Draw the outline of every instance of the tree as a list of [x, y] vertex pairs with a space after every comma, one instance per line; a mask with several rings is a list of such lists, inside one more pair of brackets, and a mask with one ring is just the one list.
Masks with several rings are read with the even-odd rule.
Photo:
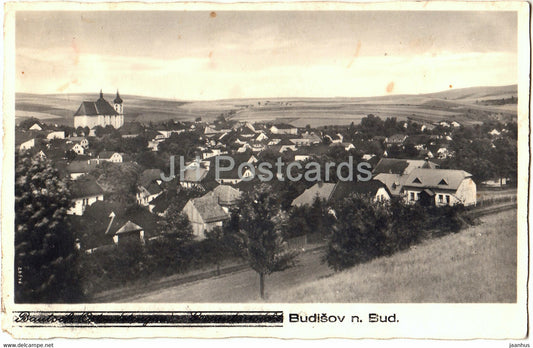
[[81, 300], [82, 294], [79, 286], [78, 267], [78, 256], [75, 246], [75, 238], [70, 228], [67, 218], [67, 211], [71, 205], [70, 192], [66, 183], [59, 179], [59, 173], [48, 160], [38, 160], [28, 157], [16, 158], [15, 194], [15, 302], [31, 303], [72, 302]]
[[372, 202], [368, 197], [357, 195], [352, 195], [336, 203], [335, 209], [337, 220], [329, 239], [325, 259], [330, 267], [337, 271], [353, 266], [359, 263], [365, 262], [381, 255], [388, 240], [390, 216], [384, 204]]
[[264, 280], [265, 276], [275, 272], [282, 271], [294, 265], [296, 254], [294, 251], [289, 250], [283, 236], [283, 231], [286, 219], [282, 212], [277, 195], [270, 190], [268, 185], [262, 184], [244, 196], [240, 205], [240, 227], [245, 234], [246, 256], [251, 268], [258, 273], [260, 282], [260, 292], [261, 298], [264, 298]]

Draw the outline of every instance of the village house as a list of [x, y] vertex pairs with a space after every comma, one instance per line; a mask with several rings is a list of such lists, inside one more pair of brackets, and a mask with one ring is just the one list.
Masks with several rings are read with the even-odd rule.
[[408, 137], [407, 135], [403, 134], [394, 134], [389, 137], [385, 138], [385, 145], [388, 147], [395, 145], [402, 146], [404, 143]]
[[98, 158], [99, 161], [103, 162], [122, 163], [123, 161], [123, 156], [121, 153], [110, 151], [103, 151], [99, 153]]
[[71, 180], [75, 180], [84, 175], [89, 173], [92, 169], [96, 168], [97, 164], [95, 161], [88, 160], [84, 160], [82, 161], [73, 161], [67, 165], [66, 170]]
[[83, 155], [85, 151], [84, 147], [79, 144], [74, 144], [69, 150], [74, 152], [78, 155]]
[[29, 130], [40, 131], [44, 130], [43, 129], [38, 123], [34, 123], [30, 128], [29, 126]]
[[98, 201], [103, 201], [104, 195], [102, 188], [99, 186], [94, 177], [88, 175], [83, 177], [79, 178], [73, 182], [71, 189], [71, 196], [73, 201], [73, 205], [67, 212], [67, 214], [72, 215], [76, 215], [80, 216], [84, 213], [87, 206], [89, 206]]
[[120, 240], [128, 239], [133, 240], [139, 240], [143, 245], [145, 242], [145, 234], [144, 229], [140, 226], [128, 220], [121, 228], [117, 230], [113, 236], [114, 243], [118, 245]]
[[89, 145], [89, 142], [87, 138], [83, 137], [69, 137], [68, 139], [67, 137], [66, 143], [71, 144], [76, 144], [76, 143], [80, 145], [85, 149], [87, 149]]
[[284, 124], [276, 124], [278, 125], [274, 125], [269, 129], [272, 134], [288, 134], [295, 135], [298, 133], [298, 129], [295, 127], [290, 125]]
[[388, 158], [382, 158], [376, 165], [373, 170], [373, 179], [377, 180], [385, 184], [390, 193], [394, 196], [401, 196], [403, 193], [403, 186], [410, 173], [417, 168], [429, 168], [434, 169], [439, 167], [439, 165], [428, 160], [411, 160]]
[[237, 205], [241, 197], [241, 193], [240, 190], [234, 188], [228, 185], [219, 185], [213, 189], [212, 193], [217, 199], [218, 204], [221, 205], [224, 210], [228, 213], [230, 207]]
[[218, 197], [211, 192], [201, 197], [192, 199], [187, 202], [182, 211], [189, 219], [195, 238], [199, 240], [205, 239], [205, 231], [211, 231], [215, 226], [222, 227], [224, 221], [226, 221], [230, 216], [222, 207], [218, 202]]
[[196, 189], [205, 190], [205, 188], [202, 184], [202, 182], [206, 177], [209, 172], [210, 168], [210, 162], [208, 161], [198, 162], [194, 161], [186, 166], [182, 173], [176, 175], [181, 175], [179, 178], [179, 182], [182, 187], [188, 189]]
[[161, 170], [157, 169], [148, 169], [142, 172], [139, 179], [139, 185], [137, 186], [136, 199], [138, 205], [144, 206], [148, 206], [151, 201], [160, 195], [164, 191], [161, 187], [162, 180], [161, 179]]
[[35, 145], [35, 140], [33, 137], [32, 139], [26, 140], [17, 144], [20, 152], [23, 152], [27, 150], [32, 149]]
[[337, 183], [324, 183], [320, 182], [305, 190], [301, 195], [294, 199], [291, 205], [297, 207], [308, 205], [312, 205], [314, 201], [317, 197], [322, 200], [329, 202], [339, 201], [353, 194], [356, 194], [370, 197], [375, 202], [383, 202], [391, 199], [392, 195], [384, 184], [376, 180], [371, 180], [369, 181], [359, 181], [355, 182], [347, 181], [340, 181]]
[[123, 126], [124, 122], [123, 105], [123, 101], [117, 91], [113, 106], [106, 100], [104, 98], [102, 91], [100, 91], [100, 98], [95, 102], [83, 101], [74, 115], [74, 128], [83, 127], [81, 128], [88, 127], [92, 129], [97, 126], [105, 127], [110, 125], [117, 129]]
[[412, 171], [406, 179], [403, 186], [406, 202], [410, 203], [419, 202], [424, 205], [434, 205], [439, 206], [461, 204], [467, 206], [476, 204], [476, 184], [472, 179], [472, 175], [462, 170], [442, 169], [416, 168]]
[[65, 132], [63, 131], [52, 131], [48, 133], [46, 137], [48, 140], [57, 139], [65, 139]]

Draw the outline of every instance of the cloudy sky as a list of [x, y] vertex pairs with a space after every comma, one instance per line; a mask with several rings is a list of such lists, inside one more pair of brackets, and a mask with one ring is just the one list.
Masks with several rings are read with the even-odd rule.
[[16, 92], [44, 93], [111, 92], [118, 88], [122, 93], [185, 100], [261, 97], [303, 97], [368, 96], [388, 94], [421, 93], [474, 86], [517, 84], [517, 12], [390, 12], [386, 11], [292, 12], [257, 11], [253, 12], [156, 12], [137, 11], [125, 12], [42, 12], [18, 12], [16, 18]]

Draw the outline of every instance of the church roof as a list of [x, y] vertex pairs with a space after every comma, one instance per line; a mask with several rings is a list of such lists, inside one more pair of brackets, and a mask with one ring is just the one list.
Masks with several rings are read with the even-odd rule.
[[110, 105], [108, 101], [103, 98], [103, 94], [100, 92], [100, 98], [95, 102], [83, 101], [78, 109], [74, 115], [75, 116], [88, 116], [109, 115], [118, 115], [115, 109]]

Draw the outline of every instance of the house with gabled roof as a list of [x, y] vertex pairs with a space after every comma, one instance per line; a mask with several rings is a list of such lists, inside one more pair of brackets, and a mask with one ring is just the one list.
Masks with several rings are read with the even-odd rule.
[[328, 202], [339, 201], [353, 194], [356, 194], [370, 197], [373, 201], [377, 201], [381, 202], [389, 200], [392, 196], [390, 192], [384, 184], [376, 180], [371, 180], [369, 181], [340, 181], [336, 183], [324, 183], [320, 182], [305, 190], [301, 195], [294, 199], [291, 205], [297, 207], [305, 205], [312, 205], [314, 201], [317, 197]]
[[122, 163], [123, 161], [123, 156], [121, 153], [112, 151], [103, 151], [98, 154], [98, 157], [99, 161], [117, 163]]
[[271, 133], [276, 134], [288, 134], [295, 135], [298, 133], [298, 129], [296, 127], [286, 124], [276, 124], [272, 126], [269, 129]]
[[42, 131], [43, 129], [39, 123], [34, 123], [30, 128], [29, 126], [29, 130]]
[[200, 240], [205, 239], [205, 232], [212, 230], [215, 226], [222, 227], [224, 221], [226, 221], [230, 216], [228, 212], [218, 203], [218, 197], [211, 192], [201, 197], [192, 199], [187, 202], [182, 211], [188, 218], [192, 227], [194, 236]]
[[461, 204], [467, 206], [476, 204], [476, 185], [472, 178], [471, 174], [462, 170], [417, 168], [413, 170], [405, 180], [403, 187], [406, 202], [411, 203], [419, 202], [424, 205], [434, 205], [439, 206]]
[[46, 137], [48, 140], [57, 139], [65, 139], [65, 132], [63, 131], [50, 131], [47, 135]]
[[97, 164], [95, 161], [88, 160], [85, 160], [81, 161], [73, 161], [68, 164], [66, 168], [66, 172], [70, 175], [70, 179], [75, 180], [84, 175], [89, 173], [92, 169], [96, 168]]
[[382, 158], [376, 165], [373, 170], [373, 179], [377, 180], [385, 184], [392, 196], [401, 196], [403, 193], [403, 186], [405, 181], [410, 173], [417, 168], [427, 168], [434, 169], [439, 168], [439, 165], [428, 160], [418, 160], [387, 158]]
[[104, 197], [104, 193], [102, 188], [98, 184], [95, 178], [89, 175], [86, 175], [72, 182], [71, 189], [70, 189], [73, 202], [73, 206], [67, 211], [67, 214], [82, 216], [87, 206], [89, 206], [98, 201], [103, 201]]
[[[219, 185], [213, 189], [212, 194], [216, 197], [219, 204], [224, 208], [235, 206], [239, 201], [241, 197], [241, 191], [228, 185]], [[228, 210], [225, 209], [227, 213]]]
[[140, 226], [128, 220], [124, 225], [117, 230], [113, 236], [114, 243], [118, 245], [120, 240], [128, 239], [136, 240], [138, 239], [143, 245], [145, 242], [145, 236], [144, 229]]
[[385, 144], [386, 146], [399, 145], [403, 145], [406, 140], [408, 137], [407, 135], [403, 134], [395, 134], [388, 137], [385, 140]]
[[142, 172], [139, 179], [139, 183], [137, 187], [136, 198], [137, 204], [144, 206], [149, 206], [149, 203], [163, 192], [163, 190], [160, 186], [162, 182], [161, 177], [161, 169], [147, 169]]

